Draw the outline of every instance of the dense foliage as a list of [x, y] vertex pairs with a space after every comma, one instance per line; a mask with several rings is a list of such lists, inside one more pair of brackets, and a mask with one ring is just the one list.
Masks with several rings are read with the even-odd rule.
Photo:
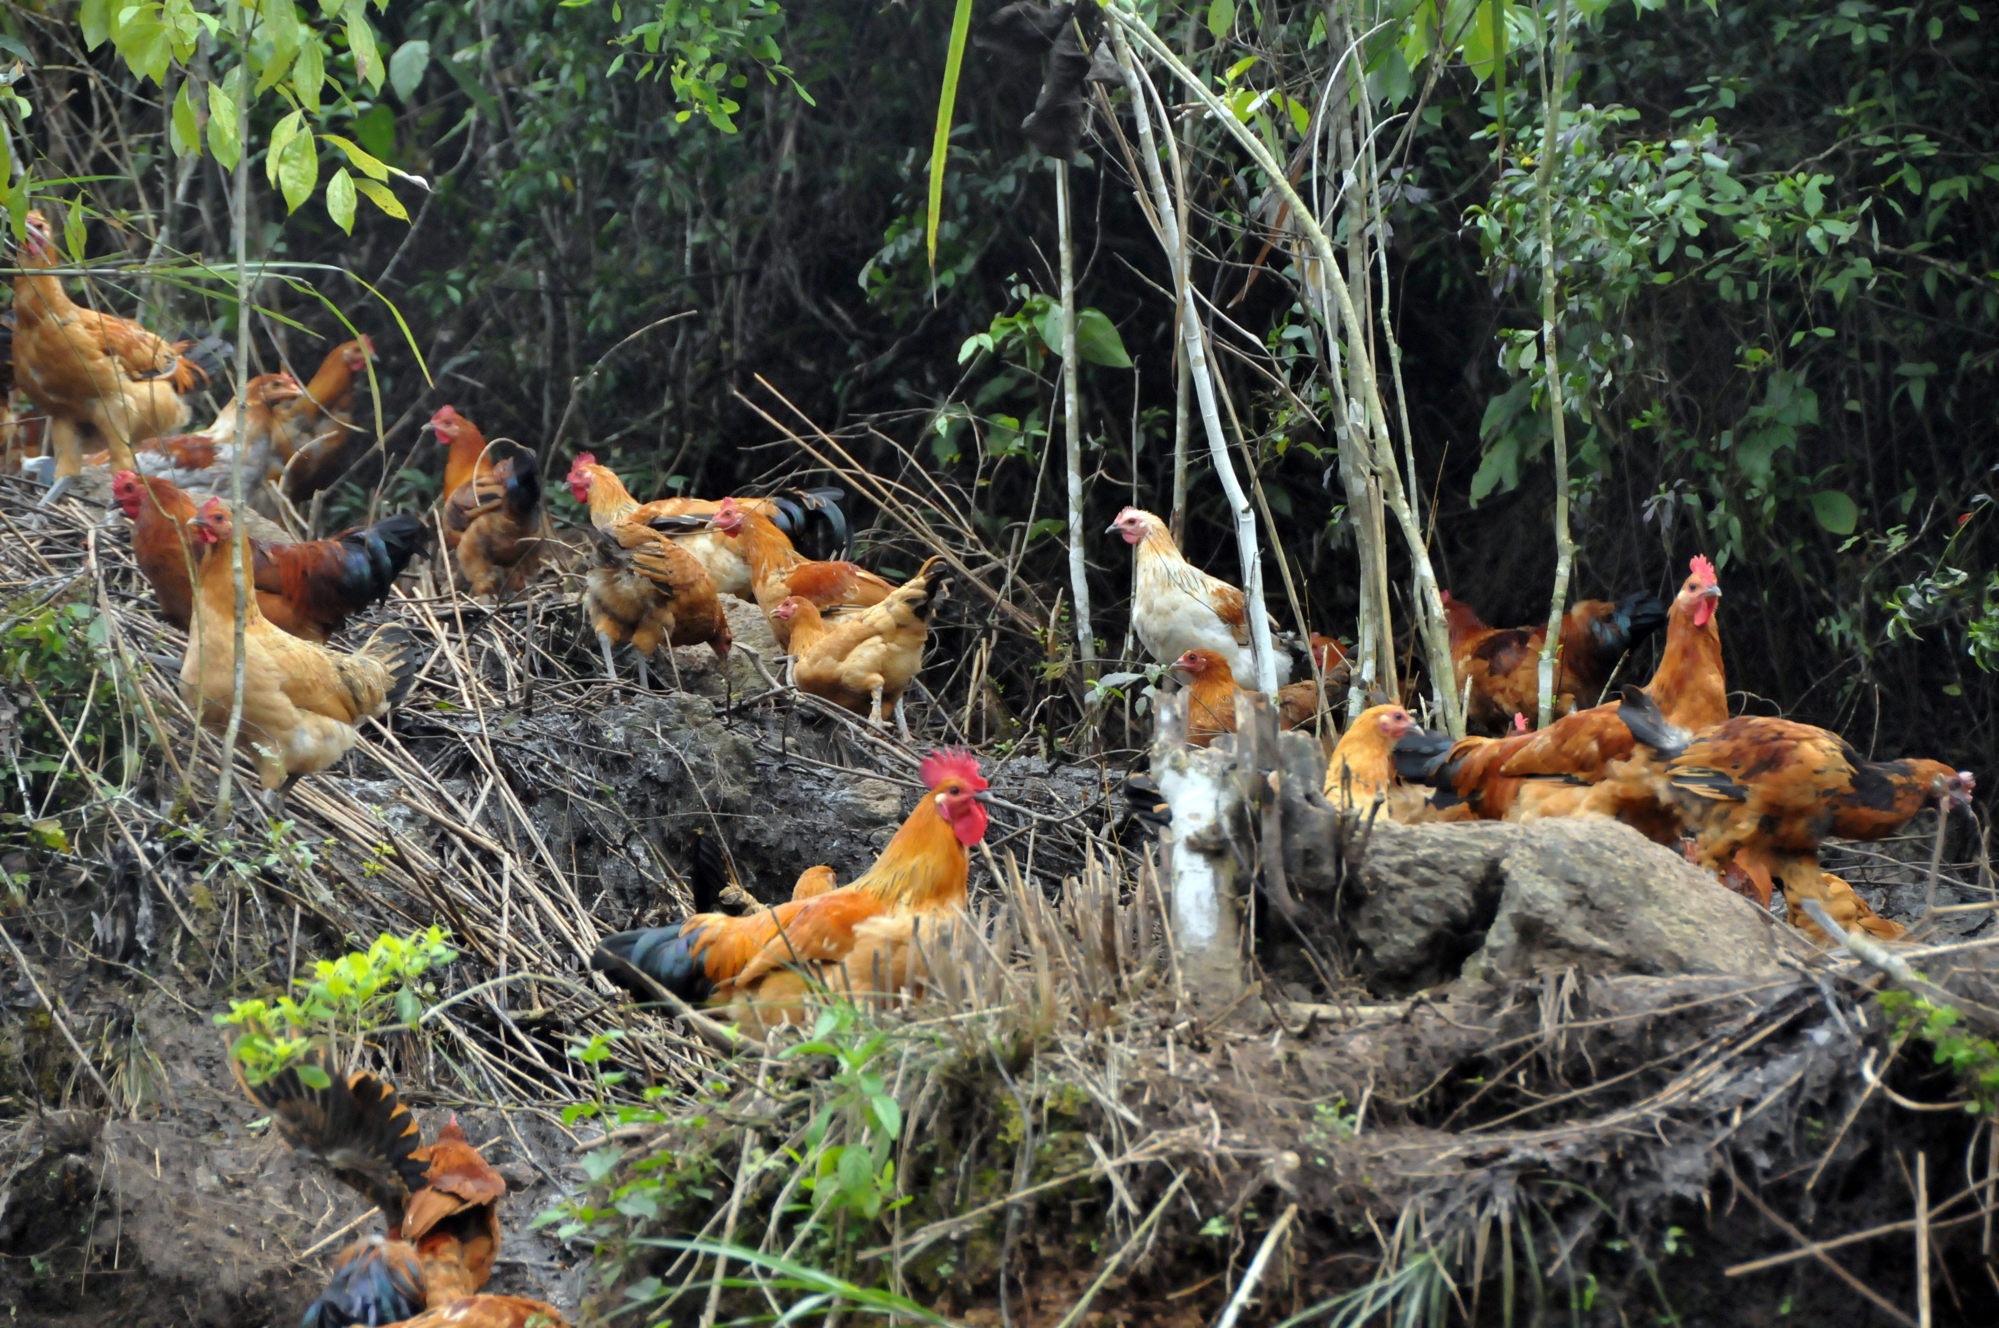
[[[857, 459], [888, 471], [907, 453], [976, 497], [984, 538], [1052, 597], [1064, 579], [1058, 478], [1044, 465], [1057, 392], [1043, 319], [1055, 289], [1052, 175], [1020, 130], [1042, 72], [974, 44], [958, 96], [935, 272], [924, 257], [926, 168], [950, 19], [949, 6], [493, 2], [335, 6], [318, 42], [330, 94], [287, 138], [285, 94], [259, 99], [249, 143], [283, 158], [251, 199], [253, 255], [344, 266], [355, 278], [296, 270], [359, 325], [386, 332], [392, 300], [412, 334], [383, 360], [390, 501], [434, 482], [411, 427], [444, 399], [475, 412], [491, 433], [608, 453], [639, 487], [716, 491], [801, 462], [740, 400], [760, 373], [821, 425], [854, 428]], [[1671, 585], [1697, 550], [1722, 564], [1732, 679], [1753, 702], [1970, 765], [1993, 746], [1994, 537], [1987, 533], [1999, 313], [1998, 134], [1988, 24], [1968, 5], [1577, 5], [1552, 206], [1581, 595]], [[1354, 10], [1380, 177], [1390, 293], [1412, 457], [1445, 583], [1497, 622], [1541, 617], [1553, 555], [1544, 381], [1539, 372], [1538, 132], [1555, 5], [1396, 2]], [[1298, 294], [1306, 278], [1257, 174], [1214, 123], [1178, 119], [1194, 203], [1190, 230], [1230, 400], [1315, 623], [1343, 631], [1354, 613], [1353, 534], [1332, 460], [1336, 372]], [[174, 155], [209, 107], [177, 95], [233, 63], [228, 42], [183, 23], [158, 87], [76, 21], [103, 9], [46, 4], [9, 9], [0, 40], [26, 67], [4, 116], [39, 191], [92, 209], [91, 253], [228, 252], [227, 175], [213, 157]], [[1169, 274], [1130, 177], [1128, 91], [1100, 94], [1074, 178], [1081, 301], [1104, 321], [1084, 377], [1093, 525], [1129, 500], [1166, 506], [1175, 403]], [[1327, 84], [1347, 44], [1319, 7], [1202, 0], [1141, 7], [1323, 202], [1339, 186], [1318, 127], [1350, 91]], [[425, 178], [429, 190], [387, 177], [412, 220], [338, 204], [327, 179], [368, 180], [361, 157]], [[1235, 571], [1215, 486], [1196, 459], [1189, 544], [1197, 559]], [[1099, 635], [1115, 656], [1123, 633], [1124, 549], [1094, 546]], [[177, 279], [128, 286], [192, 322], [232, 323], [224, 303]], [[1060, 631], [1008, 666], [1018, 709], [1060, 668]], [[338, 331], [318, 298], [271, 277], [259, 300], [319, 333]], [[317, 359], [303, 330], [267, 316], [254, 358]], [[307, 151], [324, 201], [292, 210]]]

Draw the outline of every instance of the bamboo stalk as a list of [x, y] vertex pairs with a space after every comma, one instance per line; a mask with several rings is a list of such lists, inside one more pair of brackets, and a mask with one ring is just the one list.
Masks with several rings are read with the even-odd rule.
[[1573, 542], [1569, 525], [1569, 484], [1566, 415], [1557, 331], [1558, 299], [1552, 220], [1553, 169], [1560, 142], [1559, 125], [1565, 94], [1566, 64], [1568, 52], [1568, 0], [1557, 0], [1553, 41], [1552, 74], [1543, 66], [1544, 118], [1543, 141], [1536, 182], [1542, 267], [1542, 358], [1547, 385], [1553, 446], [1556, 568], [1545, 639], [1538, 664], [1538, 728], [1550, 724], [1561, 641], [1561, 628], [1573, 563]]
[[1066, 447], [1066, 486], [1070, 576], [1079, 663], [1087, 680], [1093, 679], [1096, 671], [1086, 559], [1087, 530], [1083, 518], [1082, 454], [1076, 300], [1068, 162], [1057, 160], [1054, 164], [1058, 222], [1063, 412]]
[[237, 133], [238, 157], [233, 173], [231, 206], [237, 306], [235, 358], [235, 389], [243, 398], [237, 411], [231, 470], [231, 498], [234, 532], [231, 565], [233, 597], [233, 662], [230, 708], [223, 738], [216, 811], [218, 824], [227, 823], [230, 812], [234, 755], [240, 733], [246, 678], [246, 643], [249, 582], [251, 578], [247, 523], [242, 520], [244, 508], [243, 470], [248, 424], [247, 384], [249, 361], [249, 281], [247, 263], [247, 210], [251, 96], [247, 82], [249, 30], [245, 7], [237, 0], [229, 5], [230, 25], [244, 57], [236, 72]]

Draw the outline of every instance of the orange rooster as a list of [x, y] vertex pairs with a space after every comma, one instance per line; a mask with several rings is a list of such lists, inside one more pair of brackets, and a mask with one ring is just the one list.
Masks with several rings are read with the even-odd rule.
[[[385, 597], [423, 542], [423, 524], [414, 516], [396, 515], [366, 528], [356, 527], [328, 539], [294, 544], [275, 544], [252, 539], [253, 575], [259, 609], [267, 620], [284, 631], [307, 640], [323, 642], [339, 631], [351, 615]], [[192, 616], [194, 552], [185, 533], [197, 510], [194, 498], [168, 480], [119, 471], [113, 477], [113, 496], [133, 525], [133, 548], [140, 571], [155, 591], [162, 617], [180, 629], [188, 629]]]
[[[1514, 713], [1534, 711], [1538, 705], [1538, 661], [1547, 634], [1546, 623], [1529, 628], [1495, 629], [1486, 625], [1471, 607], [1444, 590], [1442, 597], [1458, 688], [1470, 688], [1466, 724], [1478, 732], [1501, 733]], [[1640, 591], [1616, 601], [1590, 600], [1577, 603], [1564, 614], [1553, 714], [1560, 717], [1579, 705], [1595, 706], [1618, 661], [1668, 620], [1668, 606], [1655, 594]]]
[[[738, 540], [749, 569], [754, 598], [767, 617], [785, 598], [795, 595], [808, 600], [821, 610], [837, 606], [869, 607], [886, 599], [895, 587], [883, 578], [848, 561], [811, 561], [802, 557], [772, 519], [727, 496], [718, 505], [711, 525], [733, 540]], [[772, 623], [780, 646], [788, 645], [789, 628], [781, 623]]]
[[1766, 716], [1740, 716], [1690, 734], [1634, 689], [1626, 692], [1627, 723], [1637, 739], [1665, 760], [1670, 793], [1696, 842], [1701, 864], [1719, 872], [1733, 863], [1749, 876], [1766, 905], [1773, 891], [1772, 868], [1789, 855], [1808, 859], [1816, 871], [1819, 846], [1827, 837], [1869, 841], [1891, 835], [1933, 803], [1944, 816], [1954, 807], [1968, 806], [1975, 789], [1974, 775], [1925, 758], [1870, 763], [1839, 735], [1813, 726]]
[[[1612, 763], [1629, 760], [1635, 748], [1616, 701], [1569, 714], [1541, 731], [1499, 738], [1467, 737], [1451, 744], [1443, 735], [1411, 734], [1398, 745], [1397, 764], [1403, 778], [1439, 788], [1433, 801], [1442, 809], [1465, 803], [1479, 819], [1501, 819], [1549, 810], [1540, 800], [1574, 798], [1570, 786], [1602, 782]], [[1674, 723], [1702, 728], [1727, 717], [1726, 689], [1715, 608], [1721, 593], [1711, 562], [1697, 555], [1668, 614], [1666, 642], [1658, 668], [1644, 690]], [[1529, 788], [1527, 805], [1515, 807]], [[1642, 809], [1636, 805], [1627, 810], [1634, 816]]]
[[812, 981], [858, 992], [892, 991], [892, 979], [912, 973], [918, 961], [910, 952], [927, 944], [927, 937], [950, 927], [967, 902], [968, 847], [983, 840], [988, 824], [985, 781], [969, 752], [940, 751], [925, 759], [920, 770], [927, 792], [870, 870], [851, 883], [744, 918], [699, 913], [676, 927], [641, 929], [605, 937], [592, 956], [591, 966], [643, 999], [659, 987], [685, 1000], [735, 1005], [737, 1018], [779, 1023], [796, 1017]]
[[[506, 1182], [470, 1143], [453, 1115], [430, 1144], [421, 1146], [416, 1123], [389, 1082], [367, 1072], [340, 1074], [323, 1046], [313, 1048], [303, 1067], [293, 1066], [246, 1090], [270, 1115], [287, 1144], [331, 1169], [335, 1176], [377, 1205], [384, 1217], [387, 1233], [363, 1237], [336, 1255], [328, 1286], [304, 1317], [305, 1328], [402, 1321], [473, 1298], [488, 1282], [502, 1236], [497, 1207], [506, 1194]], [[306, 1083], [300, 1068], [308, 1068], [318, 1086]]]
[[522, 1297], [497, 1295], [476, 1295], [439, 1305], [401, 1323], [394, 1328], [568, 1328], [568, 1323], [556, 1308], [546, 1303]]
[[[384, 716], [407, 689], [420, 660], [414, 637], [394, 624], [378, 628], [356, 654], [345, 654], [283, 632], [264, 618], [254, 593], [245, 604], [245, 658], [241, 726], [266, 789], [279, 790], [300, 776], [328, 768], [356, 744], [360, 719]], [[189, 531], [200, 549], [196, 609], [180, 680], [189, 706], [198, 706], [204, 723], [219, 729], [226, 724], [232, 700], [235, 658], [234, 523], [219, 499], [211, 499], [194, 517]]]
[[[1137, 581], [1132, 610], [1133, 631], [1154, 660], [1174, 660], [1191, 650], [1208, 649], [1226, 659], [1235, 677], [1256, 678], [1244, 592], [1192, 566], [1182, 556], [1165, 525], [1156, 515], [1134, 507], [1125, 507], [1106, 533], [1119, 533], [1135, 550]], [[1288, 684], [1292, 661], [1280, 650], [1276, 660], [1278, 686]]]
[[786, 597], [772, 610], [772, 618], [791, 624], [789, 646], [796, 659], [795, 682], [800, 689], [867, 716], [871, 724], [884, 725], [884, 707], [893, 709], [901, 736], [910, 737], [903, 706], [904, 693], [921, 668], [931, 620], [939, 602], [948, 594], [948, 575], [936, 569], [941, 558], [933, 557], [908, 581], [879, 603], [847, 615], [830, 627], [810, 600], [796, 595]]
[[375, 353], [371, 337], [365, 335], [332, 348], [298, 398], [280, 407], [275, 416], [276, 452], [283, 465], [283, 491], [297, 502], [333, 484], [347, 464], [351, 442], [360, 436], [354, 425], [354, 405], [358, 378], [365, 378], [368, 363]]
[[15, 278], [12, 350], [16, 382], [48, 418], [48, 442], [54, 454], [57, 481], [71, 480], [81, 472], [86, 439], [108, 447], [121, 468], [134, 469], [131, 447], [140, 441], [176, 431], [187, 423], [191, 410], [181, 396], [209, 380], [209, 370], [186, 354], [190, 342], [169, 342], [135, 322], [75, 305], [55, 275], [32, 271], [61, 265], [48, 223], [39, 211], [27, 213], [21, 262], [29, 271]]
[[642, 525], [621, 524], [593, 531], [591, 566], [586, 580], [585, 607], [602, 650], [607, 676], [615, 682], [614, 646], [628, 641], [636, 656], [639, 688], [649, 688], [649, 662], [662, 643], [677, 646], [709, 644], [719, 660], [726, 660], [734, 640], [713, 582], [703, 565], [677, 543]]

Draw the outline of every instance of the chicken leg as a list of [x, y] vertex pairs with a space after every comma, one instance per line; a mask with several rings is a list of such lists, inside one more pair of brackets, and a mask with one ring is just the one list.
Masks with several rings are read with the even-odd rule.
[[613, 645], [608, 633], [600, 631], [596, 634], [600, 645], [602, 656], [608, 679], [614, 683], [618, 680], [613, 655]]

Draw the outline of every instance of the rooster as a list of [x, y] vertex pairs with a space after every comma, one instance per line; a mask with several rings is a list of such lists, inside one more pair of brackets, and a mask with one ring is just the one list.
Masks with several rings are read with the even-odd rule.
[[469, 593], [476, 597], [513, 595], [525, 587], [541, 561], [545, 543], [540, 535], [543, 489], [534, 452], [503, 440], [489, 447], [500, 459], [489, 466], [483, 453], [474, 474], [449, 492], [443, 504], [442, 520], [445, 538]]
[[662, 643], [674, 646], [709, 644], [719, 660], [726, 661], [733, 638], [713, 582], [704, 566], [679, 544], [643, 526], [622, 524], [592, 532], [591, 565], [586, 581], [585, 608], [602, 650], [607, 676], [615, 682], [614, 646], [628, 641], [637, 657], [638, 685], [643, 690], [649, 688], [649, 661]]
[[741, 918], [699, 913], [678, 926], [629, 931], [604, 938], [594, 952], [590, 966], [643, 999], [658, 987], [684, 1000], [732, 1004], [739, 1019], [781, 1022], [798, 1017], [808, 981], [817, 980], [831, 987], [873, 992], [893, 990], [891, 979], [916, 973], [914, 950], [953, 925], [967, 903], [968, 847], [983, 840], [987, 828], [986, 781], [969, 752], [940, 751], [923, 760], [920, 774], [928, 791], [871, 868], [850, 884]]
[[48, 223], [39, 211], [28, 212], [21, 262], [28, 270], [14, 280], [13, 364], [17, 383], [48, 418], [48, 436], [59, 486], [81, 473], [85, 439], [102, 441], [122, 468], [133, 468], [132, 445], [183, 428], [191, 413], [182, 397], [220, 371], [205, 343], [202, 356], [190, 356], [191, 342], [169, 342], [135, 322], [75, 305], [54, 275], [38, 270], [60, 265]]
[[[1539, 657], [1548, 632], [1544, 623], [1531, 628], [1495, 629], [1487, 626], [1470, 606], [1444, 591], [1442, 597], [1458, 689], [1469, 689], [1467, 725], [1482, 732], [1502, 732], [1513, 714], [1537, 709]], [[1553, 714], [1559, 718], [1580, 705], [1594, 707], [1619, 660], [1668, 621], [1668, 605], [1656, 594], [1641, 591], [1615, 601], [1582, 600], [1563, 615]]]
[[[1635, 748], [1616, 701], [1569, 714], [1542, 730], [1500, 738], [1468, 737], [1452, 743], [1445, 734], [1410, 733], [1397, 746], [1397, 766], [1403, 778], [1439, 788], [1433, 800], [1441, 810], [1465, 803], [1478, 819], [1519, 819], [1531, 813], [1549, 814], [1542, 800], [1578, 797], [1569, 786], [1601, 783], [1614, 762], [1628, 761]], [[1697, 555], [1668, 614], [1666, 641], [1658, 667], [1644, 691], [1674, 723], [1702, 728], [1727, 718], [1726, 688], [1715, 609], [1721, 593], [1711, 562]], [[1653, 806], [1650, 830], [1660, 834], [1659, 817], [1672, 815]]]
[[[783, 599], [796, 594], [823, 610], [838, 606], [866, 607], [884, 601], [896, 587], [884, 579], [848, 561], [814, 561], [805, 559], [773, 520], [732, 497], [722, 498], [711, 520], [712, 527], [738, 543], [749, 568], [753, 598], [768, 618]], [[779, 619], [771, 624], [780, 646], [788, 646], [790, 627]]]
[[870, 724], [884, 725], [884, 707], [894, 709], [899, 732], [905, 740], [910, 736], [903, 705], [904, 693], [921, 668], [931, 620], [939, 602], [948, 594], [946, 574], [936, 568], [941, 558], [933, 557], [909, 580], [881, 602], [845, 616], [835, 626], [826, 626], [817, 607], [808, 599], [793, 594], [773, 608], [772, 618], [791, 624], [789, 646], [796, 659], [795, 682], [800, 689], [867, 716]]
[[1740, 716], [1690, 734], [1635, 688], [1625, 692], [1628, 731], [1664, 760], [1669, 791], [1696, 843], [1701, 864], [1719, 872], [1732, 862], [1746, 872], [1766, 905], [1773, 891], [1772, 866], [1788, 856], [1808, 858], [1815, 869], [1820, 845], [1826, 838], [1872, 841], [1891, 835], [1932, 804], [1943, 814], [1969, 804], [1976, 787], [1973, 774], [1927, 758], [1870, 763], [1840, 736], [1822, 728], [1768, 716]]
[[336, 1255], [328, 1286], [304, 1317], [304, 1328], [338, 1328], [350, 1324], [384, 1324], [412, 1319], [427, 1309], [434, 1312], [476, 1296], [489, 1280], [502, 1235], [497, 1206], [506, 1194], [506, 1182], [470, 1143], [453, 1115], [429, 1145], [421, 1145], [417, 1124], [390, 1083], [368, 1072], [340, 1074], [323, 1047], [314, 1047], [306, 1060], [315, 1087], [293, 1065], [247, 1090], [291, 1147], [326, 1166], [336, 1177], [374, 1203], [384, 1216], [387, 1232], [361, 1238]]
[[[278, 791], [300, 776], [326, 769], [356, 744], [360, 719], [384, 716], [405, 693], [421, 660], [413, 636], [394, 624], [377, 629], [357, 653], [347, 654], [289, 635], [265, 620], [254, 593], [245, 603], [245, 651], [241, 722], [265, 788]], [[212, 498], [193, 518], [190, 532], [201, 552], [193, 630], [181, 673], [184, 695], [211, 728], [223, 728], [230, 713], [235, 671], [234, 523], [220, 500]]]
[[332, 348], [300, 396], [277, 409], [275, 420], [276, 451], [283, 464], [283, 488], [288, 497], [298, 502], [331, 485], [346, 467], [351, 441], [359, 435], [354, 424], [354, 404], [358, 377], [362, 379], [375, 352], [371, 337], [364, 335]]
[[[326, 540], [283, 545], [252, 539], [253, 577], [260, 611], [269, 622], [294, 636], [323, 643], [342, 628], [351, 615], [385, 597], [424, 541], [423, 524], [413, 516], [397, 515], [371, 526], [352, 528]], [[198, 511], [193, 497], [167, 480], [120, 471], [113, 476], [113, 496], [133, 525], [133, 548], [138, 568], [155, 591], [162, 617], [176, 627], [187, 630], [193, 610], [193, 553], [185, 531]]]
[[[1156, 515], [1134, 507], [1124, 508], [1107, 532], [1120, 534], [1136, 551], [1137, 581], [1131, 620], [1137, 637], [1156, 661], [1174, 660], [1191, 650], [1210, 649], [1226, 660], [1234, 677], [1257, 677], [1244, 592], [1190, 565], [1182, 556], [1163, 522]], [[1291, 660], [1280, 651], [1276, 659], [1277, 683], [1280, 688], [1290, 681]]]

